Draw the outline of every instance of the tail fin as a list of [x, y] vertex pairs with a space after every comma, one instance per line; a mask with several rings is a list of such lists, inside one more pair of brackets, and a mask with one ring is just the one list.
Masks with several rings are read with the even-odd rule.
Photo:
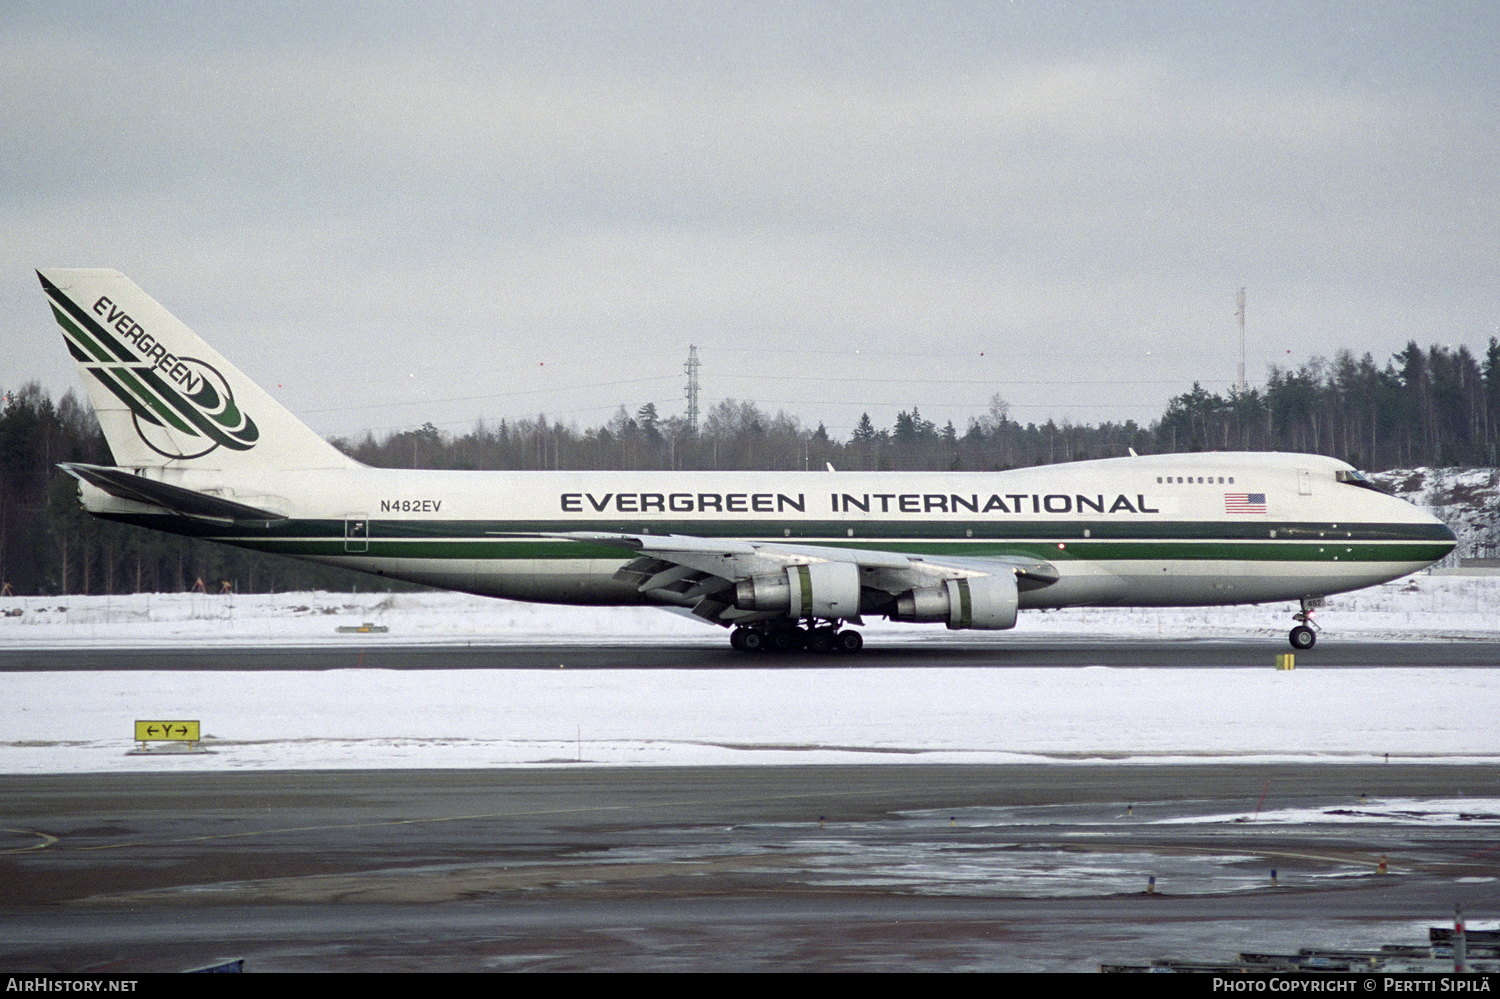
[[117, 464], [128, 467], [189, 467], [228, 470], [334, 468], [357, 465], [313, 432], [124, 275], [111, 269], [49, 270], [37, 272], [68, 348], [83, 374], [95, 411]]

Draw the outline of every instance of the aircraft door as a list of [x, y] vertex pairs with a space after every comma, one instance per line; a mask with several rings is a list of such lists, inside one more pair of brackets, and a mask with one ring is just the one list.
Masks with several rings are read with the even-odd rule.
[[368, 551], [369, 520], [365, 514], [348, 514], [345, 519], [344, 551], [348, 553], [363, 553]]
[[1299, 495], [1307, 496], [1312, 494], [1310, 471], [1300, 467], [1297, 472]]

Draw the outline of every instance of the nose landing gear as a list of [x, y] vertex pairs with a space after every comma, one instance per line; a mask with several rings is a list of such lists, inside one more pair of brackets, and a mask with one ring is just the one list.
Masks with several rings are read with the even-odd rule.
[[1301, 611], [1293, 615], [1294, 620], [1299, 622], [1298, 626], [1294, 627], [1289, 634], [1289, 641], [1293, 648], [1301, 651], [1313, 648], [1316, 643], [1317, 637], [1313, 619], [1316, 607], [1322, 606], [1322, 598], [1302, 598], [1301, 603]]

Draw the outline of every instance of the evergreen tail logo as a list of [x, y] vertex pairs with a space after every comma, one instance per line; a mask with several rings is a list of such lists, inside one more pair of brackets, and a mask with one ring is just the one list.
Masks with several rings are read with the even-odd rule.
[[40, 278], [73, 359], [130, 410], [138, 436], [153, 451], [170, 459], [200, 458], [221, 447], [244, 452], [254, 447], [261, 434], [255, 422], [236, 405], [232, 388], [218, 369], [199, 359], [172, 354], [121, 306], [103, 296], [86, 308], [72, 301], [44, 277]]

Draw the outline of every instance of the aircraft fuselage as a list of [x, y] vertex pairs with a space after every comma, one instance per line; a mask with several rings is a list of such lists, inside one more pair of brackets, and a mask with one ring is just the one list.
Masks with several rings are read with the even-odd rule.
[[603, 604], [671, 603], [614, 577], [630, 559], [616, 547], [557, 537], [562, 534], [670, 535], [888, 552], [947, 560], [1016, 555], [1046, 560], [1058, 570], [1055, 584], [1020, 591], [1020, 606], [1232, 604], [1297, 599], [1361, 588], [1419, 570], [1452, 550], [1452, 535], [1445, 526], [1405, 502], [1337, 479], [1347, 464], [1313, 455], [1207, 453], [1111, 459], [988, 473], [742, 472], [460, 472], [359, 468], [258, 476], [194, 469], [158, 471], [163, 480], [280, 513], [286, 520], [224, 523], [168, 515], [85, 486], [90, 511], [146, 526], [441, 587], [522, 600]]

